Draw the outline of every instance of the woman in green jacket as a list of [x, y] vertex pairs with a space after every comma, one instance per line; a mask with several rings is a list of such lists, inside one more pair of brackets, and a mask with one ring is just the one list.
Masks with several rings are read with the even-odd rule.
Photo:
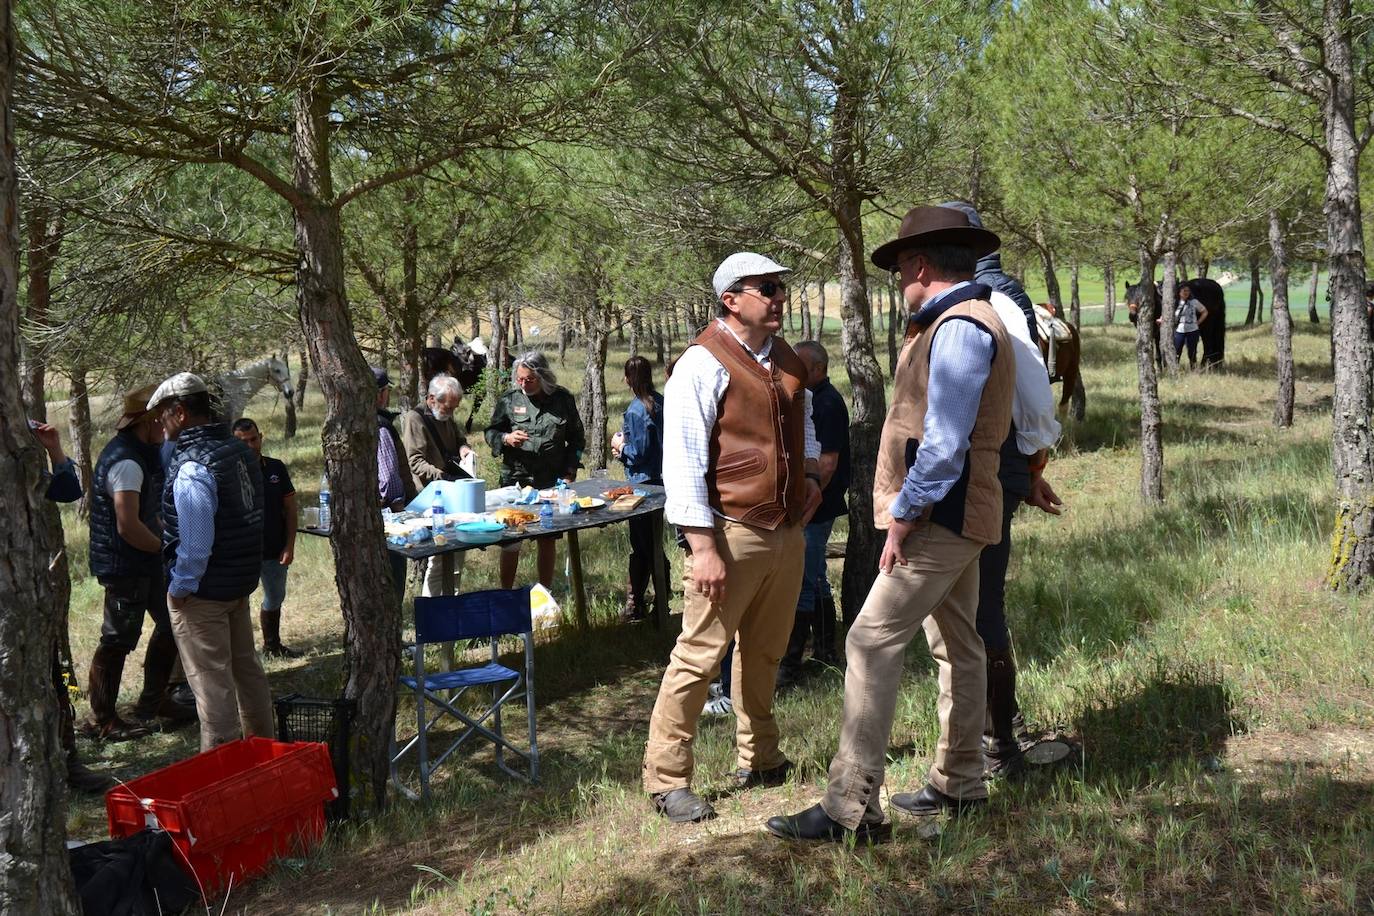
[[[543, 353], [530, 350], [513, 361], [514, 388], [498, 400], [485, 436], [495, 456], [501, 459], [500, 484], [550, 488], [560, 479], [574, 482], [585, 445], [585, 432], [573, 394], [557, 384], [557, 378]], [[547, 589], [551, 584], [556, 560], [555, 537], [536, 538], [538, 579]], [[502, 549], [500, 565], [501, 581], [504, 588], [513, 588], [519, 557], [519, 543]]]

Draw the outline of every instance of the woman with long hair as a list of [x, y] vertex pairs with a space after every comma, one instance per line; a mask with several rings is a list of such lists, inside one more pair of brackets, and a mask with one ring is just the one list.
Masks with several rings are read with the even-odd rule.
[[[623, 379], [634, 396], [624, 414], [622, 430], [612, 438], [612, 451], [624, 464], [629, 482], [662, 485], [663, 446], [662, 439], [663, 396], [655, 389], [651, 363], [642, 356], [633, 356], [625, 363]], [[627, 594], [621, 617], [625, 621], [641, 620], [646, 616], [645, 593], [652, 571], [655, 551], [662, 551], [662, 544], [655, 544], [653, 523], [648, 516], [636, 516], [628, 521], [630, 548]]]

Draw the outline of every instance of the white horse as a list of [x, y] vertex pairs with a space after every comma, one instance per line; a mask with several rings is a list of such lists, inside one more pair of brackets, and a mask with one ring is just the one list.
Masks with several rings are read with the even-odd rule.
[[215, 381], [221, 392], [221, 404], [226, 421], [231, 423], [241, 417], [248, 402], [269, 382], [286, 398], [294, 396], [288, 365], [274, 354], [235, 370], [228, 371], [218, 376]]

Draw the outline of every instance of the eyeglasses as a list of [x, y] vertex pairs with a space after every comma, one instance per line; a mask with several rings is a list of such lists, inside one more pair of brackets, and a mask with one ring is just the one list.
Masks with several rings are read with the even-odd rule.
[[747, 290], [753, 290], [759, 292], [764, 298], [771, 298], [786, 289], [785, 284], [777, 281], [769, 280], [765, 280], [757, 286], [751, 287], [738, 285], [732, 289], [732, 291], [739, 292]]

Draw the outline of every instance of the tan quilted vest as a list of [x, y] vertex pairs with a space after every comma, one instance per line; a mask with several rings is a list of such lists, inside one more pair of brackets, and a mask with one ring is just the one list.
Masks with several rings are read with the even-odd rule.
[[937, 329], [948, 320], [972, 320], [993, 337], [996, 348], [965, 458], [965, 474], [941, 503], [926, 508], [922, 515], [971, 540], [988, 545], [1001, 541], [1002, 517], [1002, 489], [998, 479], [1000, 449], [1010, 429], [1015, 370], [1010, 338], [991, 305], [985, 300], [969, 299], [951, 306], [928, 326], [918, 326], [903, 346], [894, 378], [892, 402], [883, 426], [874, 483], [874, 514], [876, 527], [886, 529], [893, 523], [889, 508], [900, 491], [908, 469], [908, 446], [923, 437], [926, 412], [931, 346]]

